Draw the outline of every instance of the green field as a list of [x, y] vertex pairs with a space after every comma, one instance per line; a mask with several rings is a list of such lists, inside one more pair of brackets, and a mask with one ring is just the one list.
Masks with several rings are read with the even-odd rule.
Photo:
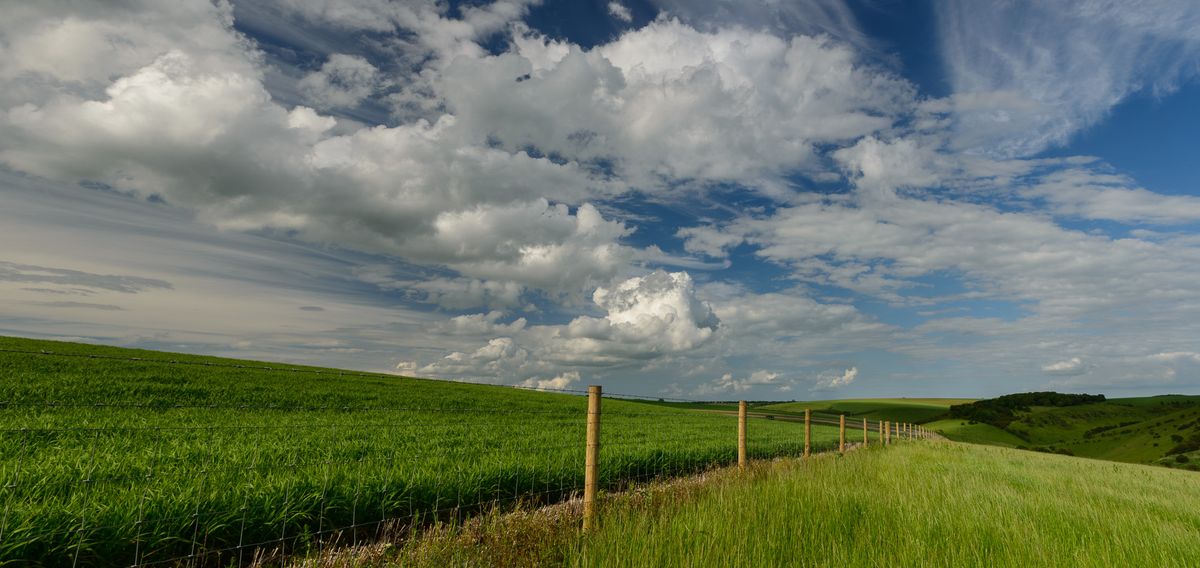
[[772, 411], [794, 413], [803, 413], [806, 408], [816, 412], [828, 414], [845, 414], [849, 417], [914, 423], [922, 423], [945, 413], [950, 405], [970, 402], [974, 399], [930, 398], [881, 398], [879, 399], [851, 399], [781, 403], [755, 406], [756, 411], [765, 412]]
[[957, 419], [941, 420], [927, 425], [948, 438], [959, 441], [1036, 449], [1093, 458], [1133, 463], [1151, 463], [1173, 467], [1200, 468], [1200, 449], [1172, 452], [1176, 447], [1188, 440], [1200, 440], [1200, 396], [1165, 395], [1148, 397], [1110, 399], [1103, 402], [1057, 407], [1032, 407], [1027, 411], [1019, 412], [1017, 418], [1004, 428]]
[[945, 419], [927, 423], [925, 426], [955, 441], [970, 443], [996, 445], [1008, 447], [1017, 447], [1027, 444], [1027, 442], [1000, 428], [986, 424], [976, 423], [958, 419]]
[[603, 511], [599, 532], [584, 539], [565, 535], [564, 564], [579, 566], [984, 566], [1200, 566], [1200, 476], [1191, 473], [970, 445], [923, 442], [851, 453], [839, 459], [794, 460], [760, 467], [748, 480], [733, 476], [708, 485], [684, 499], [663, 499], [634, 506], [618, 501]]
[[[344, 543], [374, 538], [382, 519], [443, 519], [490, 507], [555, 502], [581, 489], [586, 400], [579, 396], [379, 375], [354, 376], [333, 370], [1, 337], [0, 350], [54, 352], [33, 354], [0, 352], [0, 508], [0, 564], [109, 565], [163, 562], [193, 554], [209, 564], [246, 560], [255, 546], [316, 550], [335, 535]], [[735, 460], [736, 421], [728, 416], [608, 399], [604, 403], [601, 482], [607, 489], [619, 489], [628, 481], [696, 471]], [[750, 425], [749, 450], [752, 457], [798, 454], [802, 447], [802, 426], [780, 421], [755, 420]], [[816, 449], [833, 447], [837, 428], [815, 427]]]

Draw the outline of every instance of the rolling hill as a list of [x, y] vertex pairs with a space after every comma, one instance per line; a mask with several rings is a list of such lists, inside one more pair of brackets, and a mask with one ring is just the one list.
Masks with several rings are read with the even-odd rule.
[[[582, 487], [587, 400], [583, 396], [329, 369], [0, 336], [0, 507], [0, 566], [19, 561], [47, 566], [205, 563], [234, 565], [260, 551], [283, 556], [301, 547], [322, 548], [328, 543], [375, 539], [386, 527], [471, 515], [481, 510], [547, 504], [573, 497]], [[600, 475], [602, 489], [617, 490], [636, 482], [699, 471], [736, 461], [736, 420], [728, 416], [606, 399]], [[782, 421], [754, 420], [749, 427], [748, 454], [756, 459], [799, 454], [803, 448], [803, 427]], [[838, 435], [835, 426], [814, 428], [815, 451], [835, 447]]]
[[987, 423], [965, 419], [942, 419], [926, 425], [953, 440], [1031, 449], [1122, 462], [1154, 464], [1200, 470], [1200, 396], [1164, 395], [1148, 397], [1110, 399], [1099, 402], [1061, 406], [1032, 406], [1018, 411], [1010, 418]]
[[944, 414], [952, 404], [971, 403], [975, 399], [934, 398], [879, 398], [875, 399], [850, 399], [778, 403], [753, 406], [756, 412], [782, 412], [802, 414], [806, 408], [826, 414], [844, 414], [852, 418], [875, 420], [886, 420], [900, 422], [921, 423]]

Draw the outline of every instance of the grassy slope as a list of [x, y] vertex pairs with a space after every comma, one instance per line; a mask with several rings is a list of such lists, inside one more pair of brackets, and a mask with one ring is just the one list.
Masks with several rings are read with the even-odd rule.
[[[930, 426], [951, 439], [968, 442], [1061, 449], [1078, 456], [1134, 463], [1156, 463], [1179, 466], [1173, 459], [1163, 459], [1166, 452], [1176, 445], [1171, 435], [1187, 437], [1200, 430], [1200, 396], [1165, 395], [1152, 397], [1113, 399], [1100, 403], [1065, 407], [1034, 407], [1003, 430], [983, 424], [970, 425], [958, 420], [938, 421]], [[1105, 431], [1088, 434], [1089, 429], [1114, 427]]]
[[[78, 552], [82, 564], [148, 562], [188, 552], [193, 536], [214, 547], [268, 540], [357, 523], [373, 531], [372, 520], [449, 511], [459, 505], [521, 499], [557, 500], [581, 488], [585, 401], [584, 397], [388, 376], [337, 376], [337, 372], [271, 371], [256, 367], [289, 368], [294, 366], [253, 363], [247, 368], [162, 363], [166, 360], [226, 365], [247, 363], [223, 359], [54, 342], [0, 337], [0, 349], [41, 350], [157, 360], [133, 361], [0, 352], [0, 472], [4, 513], [0, 526], [0, 560], [23, 558], [51, 564], [70, 563]], [[603, 482], [612, 488], [631, 478], [689, 471], [734, 459], [736, 425], [731, 417], [613, 400], [604, 401]], [[802, 429], [794, 424], [756, 419], [750, 427], [750, 453], [759, 457], [798, 453], [802, 447]], [[836, 444], [837, 428], [817, 427], [813, 436], [818, 449]]]
[[758, 469], [748, 480], [732, 478], [708, 486], [699, 496], [680, 503], [667, 499], [649, 506], [627, 507], [618, 502], [605, 509], [598, 532], [577, 542], [565, 561], [582, 566], [775, 566], [795, 564], [825, 566], [1198, 566], [1200, 557], [1200, 474], [971, 445], [918, 443], [852, 453], [843, 458], [783, 462]]
[[887, 420], [904, 422], [921, 423], [942, 414], [953, 404], [970, 403], [973, 399], [895, 398], [893, 399], [852, 399], [782, 403], [754, 407], [759, 411], [776, 411], [802, 413], [807, 407], [815, 412], [838, 414], [843, 413], [855, 418], [867, 418], [873, 420]]
[[935, 421], [925, 425], [930, 428], [955, 441], [979, 444], [985, 444], [1012, 447], [1027, 445], [1027, 442], [1002, 429], [986, 424], [977, 423], [973, 424], [959, 419], [947, 419]]

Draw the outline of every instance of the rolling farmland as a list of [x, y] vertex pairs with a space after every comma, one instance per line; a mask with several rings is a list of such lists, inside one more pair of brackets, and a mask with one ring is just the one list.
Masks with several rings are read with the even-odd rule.
[[[0, 560], [31, 559], [47, 565], [172, 564], [199, 558], [211, 563], [243, 560], [257, 548], [283, 553], [317, 551], [335, 537], [345, 544], [374, 538], [389, 520], [413, 524], [455, 517], [490, 508], [555, 502], [576, 494], [582, 484], [585, 399], [580, 396], [232, 360], [2, 337], [0, 359], [0, 467], [5, 483], [0, 524]], [[617, 490], [627, 482], [701, 470], [735, 461], [736, 418], [618, 400], [606, 400], [601, 486]], [[803, 425], [753, 419], [748, 447], [751, 457], [800, 454], [803, 444]], [[837, 428], [815, 426], [815, 449], [836, 446]]]

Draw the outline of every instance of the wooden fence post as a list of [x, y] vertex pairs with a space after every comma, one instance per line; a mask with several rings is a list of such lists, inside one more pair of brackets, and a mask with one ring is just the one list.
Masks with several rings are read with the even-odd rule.
[[865, 418], [863, 418], [863, 446], [865, 447], [869, 445], [869, 431], [868, 420]]
[[807, 458], [810, 454], [811, 438], [811, 409], [807, 408], [805, 409], [804, 448], [803, 456]]
[[746, 445], [747, 401], [739, 401], [738, 428], [738, 463], [739, 469], [745, 469], [747, 460]]
[[840, 423], [839, 446], [839, 452], [844, 454], [845, 450], [845, 415], [841, 413], [840, 418]]
[[595, 504], [598, 485], [598, 474], [600, 439], [600, 422], [602, 390], [600, 385], [593, 385], [588, 387], [588, 404], [586, 442], [585, 471], [584, 508], [583, 531], [589, 531], [595, 527]]
[[891, 421], [885, 421], [885, 440], [886, 444], [890, 445], [891, 443], [892, 425]]
[[884, 445], [884, 423], [881, 419], [878, 422], [878, 436], [880, 445]]

